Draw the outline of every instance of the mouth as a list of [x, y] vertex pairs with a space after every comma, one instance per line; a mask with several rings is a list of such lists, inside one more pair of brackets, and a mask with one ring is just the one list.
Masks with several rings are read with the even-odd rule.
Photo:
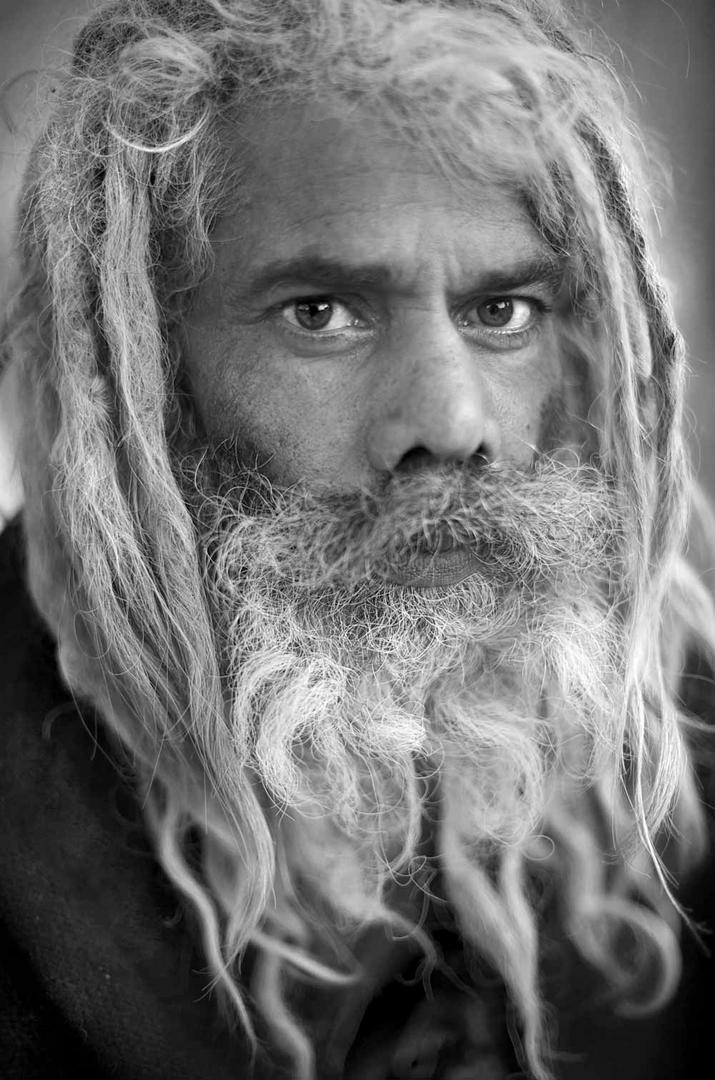
[[483, 562], [473, 549], [462, 546], [456, 546], [448, 549], [425, 553], [410, 561], [409, 567], [402, 570], [396, 569], [390, 577], [390, 584], [417, 589], [442, 588], [460, 583], [483, 567]]

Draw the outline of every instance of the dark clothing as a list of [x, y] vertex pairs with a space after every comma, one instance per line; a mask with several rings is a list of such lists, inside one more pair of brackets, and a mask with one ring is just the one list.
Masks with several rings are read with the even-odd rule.
[[205, 963], [195, 953], [178, 905], [149, 851], [131, 796], [111, 760], [101, 731], [89, 709], [80, 714], [57, 674], [54, 646], [26, 596], [19, 567], [19, 530], [12, 528], [0, 540], [2, 707], [2, 739], [0, 745], [0, 928], [2, 932], [0, 999], [0, 1074], [9, 1080], [57, 1080], [66, 1076], [232, 1080], [249, 1074], [246, 1046], [226, 1033], [206, 988]]
[[[229, 1033], [207, 988], [209, 977], [179, 902], [150, 851], [129, 781], [122, 779], [101, 726], [90, 709], [79, 709], [57, 675], [54, 647], [24, 589], [19, 529], [13, 525], [0, 539], [1, 669], [0, 824], [0, 1074], [8, 1080], [60, 1080], [81, 1077], [147, 1080], [241, 1080], [251, 1075], [250, 1054], [241, 1032]], [[558, 1069], [564, 1080], [668, 1080], [705, 1075], [697, 1065], [701, 1050], [710, 1046], [712, 968], [686, 935], [686, 976], [679, 998], [656, 1020], [622, 1021], [594, 1015], [577, 989], [560, 994], [570, 1015], [568, 1046], [586, 1059]], [[394, 1075], [369, 1064], [372, 1050], [417, 1014], [422, 990], [399, 981], [392, 982], [368, 1011], [362, 1029], [363, 1051], [353, 1055], [351, 1077], [374, 1080]], [[706, 919], [715, 913], [715, 876], [709, 868], [694, 881], [690, 896], [697, 919]], [[465, 1080], [490, 1080], [507, 1075], [496, 1071], [494, 1047], [485, 1049], [484, 1066], [463, 1074]], [[259, 1055], [256, 1078], [282, 1075]], [[710, 684], [699, 683], [705, 709], [712, 709]], [[437, 1076], [416, 1065], [402, 1076]], [[493, 1044], [503, 1048], [499, 1031]]]

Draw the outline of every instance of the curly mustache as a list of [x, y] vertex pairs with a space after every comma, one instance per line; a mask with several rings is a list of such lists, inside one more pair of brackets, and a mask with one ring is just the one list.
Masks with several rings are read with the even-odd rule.
[[[553, 588], [561, 576], [592, 578], [596, 567], [610, 577], [617, 568], [619, 517], [611, 488], [603, 474], [588, 465], [571, 468], [546, 458], [528, 469], [505, 465], [452, 464], [388, 477], [378, 490], [361, 489], [345, 493], [304, 491], [301, 487], [278, 488], [256, 471], [240, 463], [228, 447], [199, 456], [189, 456], [180, 463], [184, 485], [200, 519], [202, 535], [221, 539], [223, 565], [230, 575], [230, 564], [270, 567], [278, 583], [306, 592], [339, 589], [363, 594], [387, 586], [406, 584], [426, 565], [450, 551], [470, 552], [472, 573], [499, 590]], [[207, 482], [216, 497], [206, 500]], [[239, 520], [233, 544], [228, 537]]]

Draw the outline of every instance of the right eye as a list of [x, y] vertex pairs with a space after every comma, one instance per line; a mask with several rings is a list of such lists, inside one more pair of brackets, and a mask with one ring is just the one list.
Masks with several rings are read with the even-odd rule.
[[328, 334], [341, 331], [361, 324], [359, 318], [342, 302], [330, 297], [308, 297], [290, 301], [281, 307], [281, 313], [290, 325], [307, 333]]

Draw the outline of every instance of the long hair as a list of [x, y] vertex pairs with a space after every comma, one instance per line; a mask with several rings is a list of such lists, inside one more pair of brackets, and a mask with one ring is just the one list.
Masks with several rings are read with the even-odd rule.
[[[587, 456], [611, 485], [622, 511], [617, 596], [623, 643], [622, 693], [614, 708], [619, 751], [595, 798], [615, 840], [621, 873], [601, 871], [593, 804], [553, 818], [551, 831], [576, 947], [608, 975], [619, 969], [612, 936], [597, 929], [607, 917], [642, 928], [663, 969], [652, 1005], [668, 996], [677, 980], [677, 952], [667, 912], [668, 873], [659, 854], [668, 836], [680, 870], [699, 850], [702, 826], [684, 734], [688, 719], [679, 703], [678, 682], [689, 648], [715, 652], [712, 606], [683, 554], [694, 494], [682, 430], [684, 348], [651, 257], [640, 194], [639, 147], [627, 123], [624, 96], [610, 68], [576, 32], [557, 0], [180, 0], [116, 0], [91, 19], [76, 41], [73, 66], [58, 93], [54, 112], [32, 155], [20, 217], [23, 280], [6, 329], [4, 349], [20, 368], [26, 431], [21, 450], [30, 589], [57, 640], [62, 673], [76, 694], [94, 701], [135, 765], [160, 863], [196, 913], [211, 974], [249, 1033], [254, 1020], [236, 968], [249, 943], [267, 959], [258, 1010], [303, 1077], [312, 1075], [311, 1049], [284, 1001], [279, 969], [290, 964], [325, 980], [339, 977], [310, 947], [297, 915], [290, 945], [270, 920], [282, 868], [275, 824], [246, 758], [235, 753], [195, 525], [175, 469], [175, 450], [197, 434], [181, 366], [181, 321], [211, 267], [211, 225], [241, 194], [241, 168], [229, 163], [226, 130], [259, 102], [332, 102], [346, 109], [371, 109], [403, 139], [419, 146], [454, 185], [501, 181], [519, 191], [544, 238], [567, 260], [571, 313], [565, 332], [588, 432]], [[506, 860], [497, 897], [463, 931], [501, 972], [520, 1012], [526, 1058], [535, 1077], [548, 1076], [537, 966], [519, 959], [537, 956], [536, 917], [529, 909], [521, 866]], [[205, 864], [199, 869], [186, 856], [185, 837], [196, 828], [202, 837]], [[646, 891], [657, 911], [650, 917], [633, 899]], [[227, 859], [244, 872], [221, 872]]]

